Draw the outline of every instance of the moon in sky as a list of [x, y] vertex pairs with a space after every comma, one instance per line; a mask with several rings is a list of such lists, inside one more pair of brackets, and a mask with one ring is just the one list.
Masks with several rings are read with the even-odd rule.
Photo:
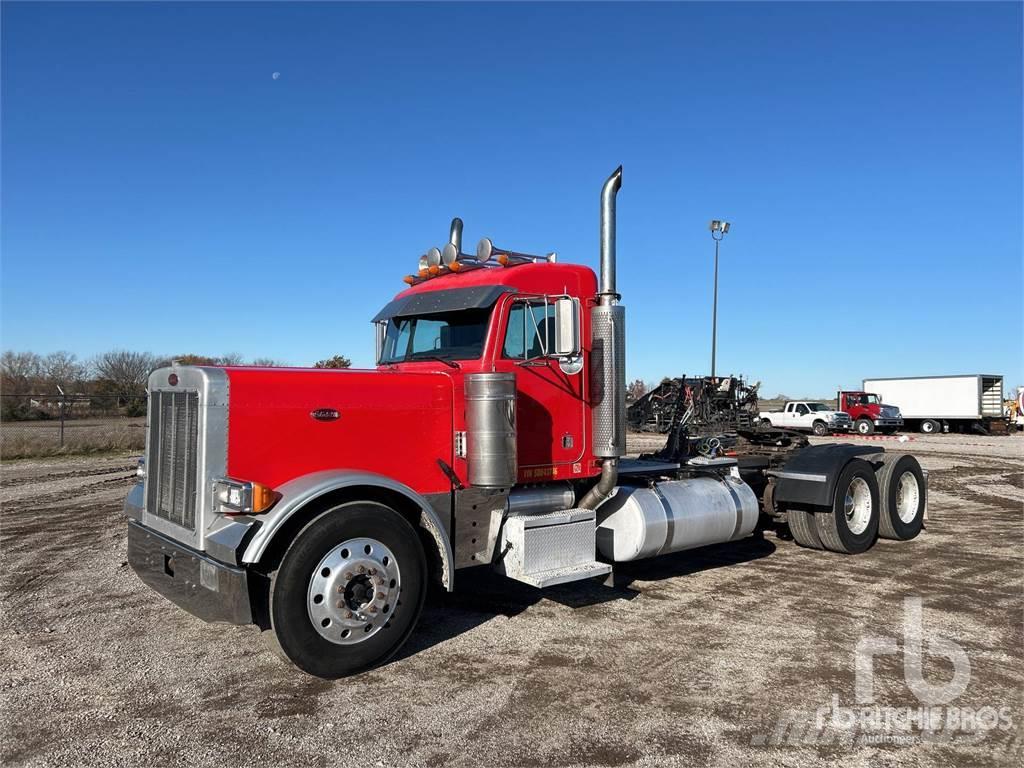
[[277, 80], [280, 78], [281, 74], [280, 72], [274, 72], [272, 75], [272, 79]]

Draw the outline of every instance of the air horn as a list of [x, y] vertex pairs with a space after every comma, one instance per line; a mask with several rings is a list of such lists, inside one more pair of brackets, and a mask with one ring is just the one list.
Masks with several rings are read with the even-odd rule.
[[539, 261], [556, 262], [557, 254], [553, 252], [543, 256], [524, 254], [497, 248], [490, 239], [485, 237], [479, 241], [476, 251], [476, 260], [483, 265], [493, 258], [499, 265], [506, 266], [517, 264], [534, 263]]

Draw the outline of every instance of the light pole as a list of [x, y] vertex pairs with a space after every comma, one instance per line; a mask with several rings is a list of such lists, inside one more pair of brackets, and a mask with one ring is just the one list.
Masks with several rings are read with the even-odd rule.
[[716, 356], [717, 314], [718, 276], [719, 252], [719, 245], [725, 234], [729, 231], [730, 222], [721, 220], [712, 220], [709, 226], [715, 246], [713, 309], [712, 344], [711, 357], [711, 379], [715, 380]]

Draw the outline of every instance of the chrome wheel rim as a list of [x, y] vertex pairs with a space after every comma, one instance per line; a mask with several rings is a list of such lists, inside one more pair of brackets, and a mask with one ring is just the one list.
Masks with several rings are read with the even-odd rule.
[[913, 521], [917, 514], [920, 503], [920, 488], [916, 477], [911, 471], [906, 471], [900, 476], [897, 487], [896, 500], [896, 510], [901, 522], [908, 523]]
[[844, 512], [849, 530], [856, 535], [863, 533], [867, 528], [870, 521], [872, 509], [872, 503], [870, 489], [867, 482], [862, 477], [855, 477], [851, 481], [847, 489], [844, 502]]
[[868, 434], [869, 430], [868, 424], [862, 422], [858, 427], [858, 431], [862, 434]]
[[388, 626], [399, 603], [401, 577], [399, 565], [393, 553], [383, 543], [371, 538], [354, 538], [337, 545], [325, 555], [311, 575], [307, 595], [307, 609], [310, 621], [318, 633], [330, 642], [342, 645], [351, 645], [366, 641]]

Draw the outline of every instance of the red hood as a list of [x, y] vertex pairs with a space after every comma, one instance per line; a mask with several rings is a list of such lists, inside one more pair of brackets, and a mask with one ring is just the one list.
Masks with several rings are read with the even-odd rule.
[[446, 372], [412, 372], [349, 370], [226, 368], [229, 380], [228, 473], [231, 477], [259, 482], [275, 487], [295, 477], [325, 469], [356, 469], [386, 475], [426, 493], [450, 491], [450, 482], [436, 463], [438, 458], [452, 463], [454, 378]]

